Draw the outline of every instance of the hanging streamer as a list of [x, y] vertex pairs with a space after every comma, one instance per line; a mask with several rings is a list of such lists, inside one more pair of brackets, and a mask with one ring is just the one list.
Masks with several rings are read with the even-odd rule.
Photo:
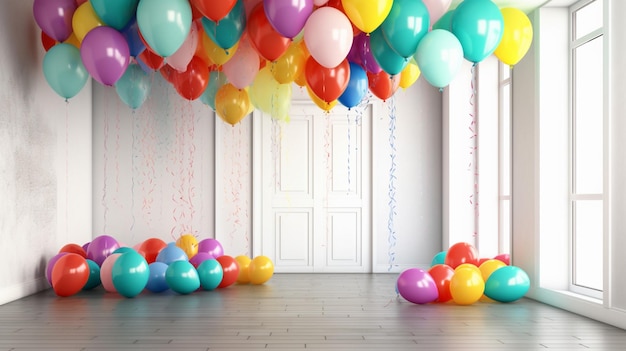
[[476, 64], [473, 64], [471, 70], [471, 78], [470, 87], [471, 91], [469, 103], [470, 104], [469, 123], [469, 138], [470, 162], [468, 167], [468, 171], [473, 181], [473, 185], [472, 192], [469, 196], [469, 204], [472, 206], [474, 214], [474, 222], [473, 235], [476, 246], [478, 242], [478, 237], [479, 223], [478, 219], [479, 215], [478, 190], [478, 128], [477, 124], [476, 85]]
[[396, 256], [395, 252], [395, 248], [397, 244], [394, 219], [395, 220], [397, 202], [396, 201], [396, 187], [395, 182], [397, 178], [396, 173], [397, 168], [396, 161], [396, 156], [397, 152], [396, 145], [396, 138], [395, 134], [396, 128], [396, 112], [395, 97], [392, 96], [392, 98], [388, 100], [389, 118], [389, 135], [390, 157], [390, 163], [388, 187], [388, 205], [389, 209], [388, 222], [388, 260], [389, 266], [388, 271], [391, 271], [395, 263]]

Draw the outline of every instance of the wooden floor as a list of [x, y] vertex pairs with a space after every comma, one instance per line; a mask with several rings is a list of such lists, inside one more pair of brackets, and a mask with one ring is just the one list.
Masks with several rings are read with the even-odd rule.
[[169, 291], [159, 294], [147, 292], [129, 299], [114, 293], [107, 293], [101, 288], [64, 298], [57, 297], [51, 290], [0, 306], [0, 350], [251, 350], [255, 349], [310, 350], [565, 350], [586, 349], [609, 350], [626, 350], [626, 331], [532, 301], [525, 298], [513, 303], [479, 302], [465, 307], [453, 303], [420, 305], [409, 303], [395, 293], [396, 274], [276, 274], [264, 285], [236, 285], [212, 291], [199, 291], [189, 295], [178, 295]]

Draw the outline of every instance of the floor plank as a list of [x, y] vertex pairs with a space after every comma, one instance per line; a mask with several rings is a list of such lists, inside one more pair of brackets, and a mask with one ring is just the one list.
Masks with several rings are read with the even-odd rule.
[[157, 294], [145, 292], [133, 298], [126, 298], [99, 288], [63, 298], [57, 296], [50, 290], [0, 306], [0, 350], [88, 350], [92, 351], [118, 349], [131, 350], [295, 350], [434, 350], [574, 350], [579, 349], [626, 350], [626, 331], [524, 298], [511, 304], [481, 301], [466, 307], [452, 303], [418, 305], [405, 301], [395, 293], [395, 274], [276, 274], [265, 285], [234, 285], [227, 288], [182, 295], [169, 291]]

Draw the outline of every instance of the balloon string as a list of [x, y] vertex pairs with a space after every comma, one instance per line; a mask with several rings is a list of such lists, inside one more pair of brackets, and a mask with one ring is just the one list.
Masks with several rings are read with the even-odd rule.
[[154, 179], [156, 175], [155, 166], [155, 143], [154, 120], [148, 117], [150, 115], [142, 114], [138, 122], [144, 122], [140, 125], [141, 133], [141, 139], [142, 169], [140, 185], [141, 185], [142, 199], [141, 210], [149, 229], [153, 231], [152, 224], [152, 205], [154, 201], [154, 193], [156, 185]]
[[477, 79], [476, 72], [476, 63], [471, 68], [471, 80], [470, 85], [471, 91], [469, 103], [470, 104], [469, 125], [469, 132], [470, 162], [468, 169], [471, 175], [473, 183], [473, 187], [472, 192], [469, 197], [469, 204], [473, 207], [474, 217], [473, 237], [477, 243], [479, 226], [478, 219], [479, 215], [478, 192], [478, 132], [477, 125], [476, 86]]
[[347, 192], [349, 195], [351, 188], [351, 150], [352, 152], [351, 145], [351, 127], [350, 112], [349, 110], [346, 116], [347, 116]]
[[187, 105], [189, 112], [188, 116], [189, 124], [187, 131], [189, 138], [188, 157], [187, 178], [188, 184], [187, 189], [187, 193], [189, 216], [189, 220], [187, 232], [189, 233], [193, 233], [193, 223], [195, 212], [194, 202], [195, 196], [194, 176], [195, 164], [194, 165], [196, 151], [195, 138], [195, 116], [192, 110], [191, 104]]
[[396, 146], [396, 138], [395, 134], [396, 128], [396, 112], [395, 99], [393, 95], [388, 104], [389, 116], [389, 135], [390, 157], [390, 161], [391, 163], [389, 171], [388, 194], [389, 199], [388, 202], [389, 211], [388, 220], [388, 256], [389, 264], [388, 271], [391, 271], [395, 263], [396, 256], [395, 249], [397, 242], [394, 219], [395, 221], [396, 209], [396, 187], [395, 182], [397, 178], [396, 173], [397, 166], [396, 163], [396, 155], [397, 151]]

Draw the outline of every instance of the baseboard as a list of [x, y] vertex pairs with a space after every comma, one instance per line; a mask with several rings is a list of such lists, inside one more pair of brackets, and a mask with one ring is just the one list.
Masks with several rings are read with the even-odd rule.
[[41, 278], [26, 282], [5, 287], [0, 288], [0, 305], [2, 305], [22, 298], [42, 291], [50, 288], [49, 284], [45, 277], [41, 277]]

